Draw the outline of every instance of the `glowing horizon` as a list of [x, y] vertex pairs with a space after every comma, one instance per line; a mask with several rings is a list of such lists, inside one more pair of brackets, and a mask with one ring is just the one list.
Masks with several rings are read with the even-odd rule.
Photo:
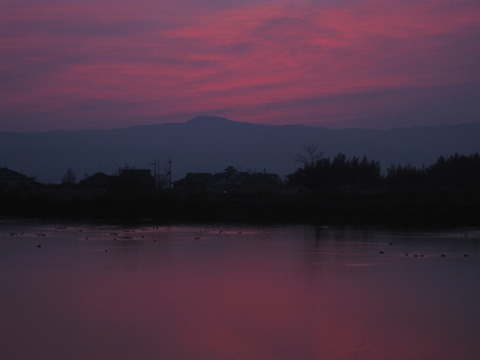
[[1, 99], [0, 130], [34, 130], [95, 128], [110, 128], [166, 122], [185, 121], [198, 115], [216, 115], [239, 121], [269, 124], [302, 124], [333, 127], [384, 127], [480, 121], [480, 105], [476, 98], [480, 90], [480, 53], [477, 45], [480, 41], [480, 4], [470, 0], [408, 1], [349, 0], [341, 1], [276, 1], [270, 0], [241, 2], [210, 0], [202, 2], [194, 0], [171, 1], [131, 0], [72, 1], [46, 0], [41, 2], [1, 0]]

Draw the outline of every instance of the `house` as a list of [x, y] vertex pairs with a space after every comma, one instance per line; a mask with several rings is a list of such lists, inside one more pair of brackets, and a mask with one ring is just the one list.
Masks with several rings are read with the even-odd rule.
[[256, 173], [240, 172], [228, 173], [224, 172], [213, 175], [210, 190], [219, 193], [242, 193], [265, 192], [276, 192], [281, 190], [282, 183], [278, 175], [266, 173]]
[[155, 187], [155, 180], [151, 173], [151, 171], [147, 169], [122, 169], [118, 178], [118, 182], [119, 186], [126, 187]]
[[281, 190], [283, 184], [280, 178], [277, 174], [265, 173], [241, 173], [241, 176], [237, 179], [237, 183], [242, 192], [276, 192]]
[[119, 175], [107, 175], [101, 172], [96, 173], [82, 180], [79, 184], [82, 186], [94, 188], [114, 188], [123, 187], [136, 188], [155, 187], [155, 180], [149, 169], [122, 169]]
[[101, 172], [98, 172], [88, 177], [87, 177], [79, 182], [79, 185], [92, 188], [106, 188], [112, 186], [115, 177], [113, 176], [107, 175]]
[[20, 173], [16, 172], [5, 167], [0, 168], [0, 188], [25, 187], [32, 186], [36, 184], [35, 177], [29, 177]]
[[184, 179], [173, 182], [174, 189], [182, 191], [201, 192], [209, 191], [211, 179], [212, 179], [212, 174], [208, 173], [187, 173]]
[[220, 194], [229, 193], [275, 192], [280, 191], [282, 187], [282, 183], [278, 175], [265, 173], [255, 173], [239, 172], [232, 168], [225, 172], [212, 174], [206, 173], [189, 173], [182, 179], [175, 182], [174, 187], [176, 190], [198, 192], [208, 192]]
[[216, 193], [236, 193], [241, 192], [240, 182], [238, 181], [241, 177], [243, 173], [241, 173], [234, 171], [217, 173], [212, 176], [212, 179], [209, 185], [209, 190]]

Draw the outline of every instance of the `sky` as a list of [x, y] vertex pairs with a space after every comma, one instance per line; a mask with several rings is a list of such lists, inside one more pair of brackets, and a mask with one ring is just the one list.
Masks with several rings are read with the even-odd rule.
[[480, 0], [128, 0], [0, 0], [0, 131], [45, 131], [54, 129], [113, 128], [169, 122], [183, 122], [200, 115], [222, 116], [232, 120], [274, 125], [299, 124], [337, 128], [355, 127], [384, 128], [480, 122]]

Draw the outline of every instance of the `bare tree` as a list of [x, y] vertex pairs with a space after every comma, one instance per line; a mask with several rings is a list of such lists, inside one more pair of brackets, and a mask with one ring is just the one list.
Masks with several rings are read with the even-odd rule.
[[301, 164], [305, 167], [310, 167], [315, 165], [315, 163], [323, 157], [323, 152], [319, 151], [318, 149], [318, 145], [312, 144], [308, 144], [303, 146], [304, 152], [305, 153], [299, 154], [298, 153], [295, 159], [296, 162]]

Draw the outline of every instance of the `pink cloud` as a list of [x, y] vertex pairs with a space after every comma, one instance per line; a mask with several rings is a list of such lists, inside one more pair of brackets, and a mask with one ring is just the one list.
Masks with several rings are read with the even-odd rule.
[[[5, 114], [1, 121], [5, 128], [55, 128], [59, 118], [65, 119], [61, 127], [84, 127], [79, 118], [89, 118], [88, 126], [115, 127], [119, 122], [134, 119], [141, 123], [156, 117], [160, 119], [177, 118], [179, 114], [217, 113], [238, 120], [257, 122], [294, 122], [305, 116], [318, 125], [376, 115], [380, 99], [386, 112], [393, 111], [399, 96], [371, 98], [362, 103], [330, 101], [333, 97], [350, 97], [356, 94], [388, 93], [408, 89], [444, 88], [447, 96], [449, 86], [480, 83], [479, 55], [475, 42], [479, 40], [480, 6], [468, 1], [419, 1], [414, 3], [401, 1], [383, 2], [372, 0], [338, 2], [334, 5], [320, 2], [276, 2], [226, 3], [219, 8], [196, 2], [133, 2], [125, 0], [118, 2], [109, 1], [76, 3], [49, 1], [34, 5], [12, 6], [6, 0], [0, 3], [5, 10], [0, 16], [5, 28], [0, 37], [2, 49], [2, 99]], [[34, 118], [42, 119], [45, 124], [35, 123]], [[288, 105], [303, 103], [305, 107]]]

